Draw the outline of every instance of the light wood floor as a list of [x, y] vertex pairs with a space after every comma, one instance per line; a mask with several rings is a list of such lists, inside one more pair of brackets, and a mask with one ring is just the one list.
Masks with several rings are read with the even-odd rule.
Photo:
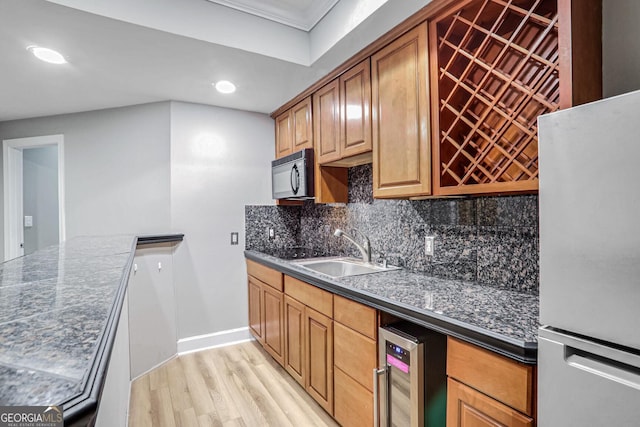
[[176, 426], [190, 427], [221, 426], [337, 426], [330, 416], [319, 407], [306, 393], [255, 341], [179, 356], [133, 382], [131, 392], [129, 427], [153, 427]]

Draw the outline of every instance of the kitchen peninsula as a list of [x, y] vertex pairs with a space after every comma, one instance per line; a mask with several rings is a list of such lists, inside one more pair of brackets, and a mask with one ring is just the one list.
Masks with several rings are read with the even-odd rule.
[[183, 240], [183, 234], [139, 237], [128, 235], [74, 238], [55, 246], [0, 264], [0, 321], [3, 325], [0, 334], [0, 405], [62, 405], [66, 425], [87, 421], [95, 415], [102, 391], [123, 305], [136, 247], [143, 244]]

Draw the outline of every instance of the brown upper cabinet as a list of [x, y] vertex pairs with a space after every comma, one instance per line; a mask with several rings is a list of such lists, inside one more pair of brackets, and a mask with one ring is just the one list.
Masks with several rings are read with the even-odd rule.
[[290, 109], [275, 117], [276, 145], [276, 158], [280, 158], [306, 148], [313, 148], [312, 116], [311, 107], [311, 97], [307, 97]]
[[320, 164], [331, 162], [340, 158], [340, 143], [339, 139], [340, 129], [339, 94], [339, 78], [331, 82], [313, 94], [313, 107], [314, 113], [313, 118], [316, 147], [315, 145], [315, 154], [316, 162]]
[[373, 195], [377, 198], [411, 198], [531, 192], [538, 190], [538, 152], [537, 119], [539, 115], [600, 99], [602, 95], [602, 0], [433, 0], [418, 12], [368, 46], [335, 70], [275, 112], [277, 157], [296, 151], [296, 145], [312, 144], [310, 132], [310, 96], [314, 105], [313, 119], [316, 160], [316, 202], [347, 202], [347, 172], [338, 168], [366, 163], [370, 154], [373, 165]]
[[430, 194], [431, 186], [429, 114], [427, 60], [427, 24], [421, 24], [389, 44], [371, 57], [372, 91], [373, 163], [373, 195], [377, 198], [401, 198]]
[[[601, 97], [600, 79], [596, 77], [591, 84], [574, 85], [572, 78], [585, 80], [584, 75], [601, 75], [589, 70], [600, 67], [600, 60], [585, 65], [585, 70], [571, 71], [572, 53], [568, 45], [577, 41], [568, 36], [572, 30], [573, 14], [586, 18], [581, 24], [593, 31], [600, 30], [600, 18], [585, 15], [585, 9], [599, 10], [594, 1], [560, 0], [521, 0], [510, 2], [499, 0], [465, 0], [430, 19], [429, 38], [433, 141], [434, 195], [528, 192], [538, 190], [538, 150], [537, 117], [585, 100], [592, 100]], [[585, 55], [590, 58], [597, 56], [599, 40], [581, 39]], [[567, 100], [562, 104], [563, 95]]]
[[340, 108], [340, 79], [335, 79], [313, 94], [313, 117], [315, 146], [314, 150], [315, 160], [315, 203], [346, 203], [348, 198], [347, 169], [340, 167], [326, 165], [326, 164], [340, 160], [342, 155], [340, 139], [341, 131]]
[[325, 165], [348, 167], [371, 162], [372, 141], [371, 136], [371, 96], [370, 63], [369, 58], [348, 70], [342, 75], [314, 93], [313, 98], [314, 120], [314, 128], [316, 144], [316, 154], [318, 163]]
[[315, 203], [332, 203], [339, 202], [346, 203], [348, 197], [347, 170], [342, 168], [322, 165], [324, 163], [340, 159], [340, 123], [339, 90], [340, 86], [339, 79], [335, 79], [313, 94], [313, 120], [315, 145], [314, 149], [315, 163]]

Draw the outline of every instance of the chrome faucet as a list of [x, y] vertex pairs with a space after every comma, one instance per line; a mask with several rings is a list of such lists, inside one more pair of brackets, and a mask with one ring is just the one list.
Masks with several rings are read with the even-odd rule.
[[362, 258], [365, 263], [371, 263], [371, 251], [370, 242], [366, 235], [356, 229], [353, 230], [358, 233], [363, 237], [364, 243], [365, 244], [361, 245], [354, 240], [354, 238], [345, 233], [340, 229], [336, 229], [333, 236], [339, 237], [343, 237], [355, 245], [360, 251], [362, 255]]

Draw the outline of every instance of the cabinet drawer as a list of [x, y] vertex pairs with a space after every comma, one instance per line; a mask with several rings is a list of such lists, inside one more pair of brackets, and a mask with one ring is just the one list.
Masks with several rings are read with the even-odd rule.
[[333, 294], [311, 285], [291, 277], [285, 275], [285, 293], [305, 305], [331, 318], [333, 317]]
[[334, 362], [335, 366], [341, 369], [360, 384], [370, 391], [373, 391], [372, 372], [376, 365], [376, 342], [338, 323], [334, 323]]
[[377, 338], [377, 327], [376, 310], [372, 308], [334, 294], [334, 320], [374, 340]]
[[478, 390], [511, 407], [530, 416], [533, 414], [534, 371], [533, 366], [523, 364], [453, 338], [449, 337], [447, 352], [447, 375]]
[[283, 274], [277, 271], [256, 262], [246, 259], [247, 271], [248, 275], [252, 276], [258, 279], [272, 287], [280, 291], [284, 290], [283, 289]]
[[335, 399], [334, 408], [334, 417], [343, 427], [368, 427], [373, 425], [373, 394], [347, 375], [341, 369], [337, 368], [334, 372], [334, 395]]

